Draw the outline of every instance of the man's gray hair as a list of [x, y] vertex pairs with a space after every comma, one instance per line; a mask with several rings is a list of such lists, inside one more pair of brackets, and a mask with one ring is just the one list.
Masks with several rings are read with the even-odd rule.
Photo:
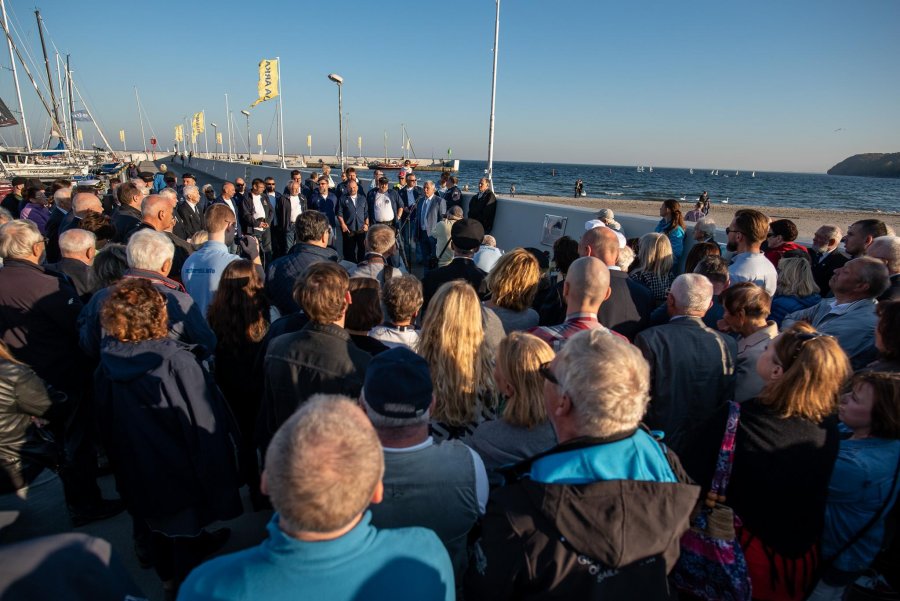
[[183, 195], [185, 198], [190, 195], [191, 197], [199, 200], [200, 196], [200, 192], [198, 187], [194, 185], [185, 185], [183, 189]]
[[177, 195], [176, 191], [170, 188], [164, 188], [155, 194], [157, 195], [177, 202]]
[[866, 250], [866, 255], [879, 259], [885, 262], [891, 275], [900, 273], [900, 237], [894, 236], [881, 236], [874, 239], [872, 243]]
[[627, 245], [620, 248], [616, 262], [616, 266], [621, 270], [627, 272], [629, 268], [634, 261], [635, 255], [633, 249]]
[[674, 299], [676, 308], [680, 311], [704, 314], [709, 308], [714, 292], [712, 283], [707, 277], [694, 273], [678, 275], [673, 282], [670, 291]]
[[26, 219], [16, 219], [0, 226], [0, 259], [19, 259], [33, 256], [33, 246], [44, 240], [43, 236], [38, 229], [35, 223]]
[[142, 217], [155, 216], [156, 213], [164, 208], [170, 207], [174, 199], [158, 194], [152, 194], [142, 199], [141, 208]]
[[888, 269], [884, 262], [874, 257], [865, 256], [847, 262], [856, 264], [856, 274], [859, 281], [867, 284], [869, 297], [876, 298], [886, 291], [890, 285], [890, 279]]
[[170, 261], [174, 258], [175, 248], [173, 243], [164, 233], [155, 231], [148, 228], [136, 231], [130, 238], [127, 245], [127, 261], [130, 268], [142, 269], [148, 271], [159, 272], [166, 261]]
[[561, 392], [569, 397], [574, 408], [577, 433], [582, 436], [608, 437], [617, 434], [631, 431], [637, 428], [645, 412], [649, 401], [650, 371], [648, 363], [636, 347], [614, 335], [602, 330], [593, 329], [580, 332], [569, 338], [557, 356], [555, 369]]
[[714, 237], [716, 232], [716, 223], [712, 218], [708, 217], [704, 217], [696, 221], [694, 228], [704, 233], [708, 237]]
[[86, 250], [90, 248], [95, 248], [96, 244], [96, 237], [94, 233], [89, 231], [78, 228], [72, 228], [59, 235], [59, 247], [63, 256], [72, 255], [83, 255]]
[[53, 195], [54, 203], [67, 211], [71, 209], [72, 189], [67, 187], [64, 187], [57, 190]]
[[837, 243], [839, 243], [842, 237], [842, 230], [838, 226], [831, 224], [823, 224], [820, 228], [825, 236], [829, 239], [829, 241], [833, 240]]
[[14, 218], [11, 212], [4, 208], [0, 206], [0, 225], [7, 223], [13, 220]]

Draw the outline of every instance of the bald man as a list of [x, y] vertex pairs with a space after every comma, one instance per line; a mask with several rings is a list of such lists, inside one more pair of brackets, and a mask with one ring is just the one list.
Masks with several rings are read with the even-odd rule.
[[152, 194], [144, 198], [141, 205], [142, 222], [129, 234], [129, 238], [135, 232], [145, 229], [150, 229], [164, 233], [175, 244], [175, 253], [169, 277], [181, 283], [182, 268], [187, 258], [193, 252], [193, 248], [185, 241], [174, 234], [173, 230], [176, 223], [175, 214], [176, 199], [161, 195]]
[[652, 294], [648, 288], [639, 282], [632, 279], [616, 265], [620, 250], [617, 233], [607, 227], [600, 226], [584, 232], [578, 247], [580, 256], [592, 256], [597, 258], [608, 267], [610, 275], [610, 298], [601, 307], [598, 318], [607, 327], [632, 341], [639, 332], [650, 325], [649, 319], [654, 307]]
[[91, 213], [103, 213], [103, 207], [99, 197], [90, 192], [80, 192], [74, 195], [72, 203], [72, 210], [63, 221], [60, 226], [60, 233], [79, 227], [82, 219]]
[[[550, 326], [538, 326], [530, 329], [529, 332], [541, 338], [557, 351], [562, 347], [567, 339], [582, 330], [601, 329], [608, 331], [598, 320], [597, 315], [603, 304], [610, 296], [610, 272], [607, 266], [596, 257], [588, 256], [580, 258], [573, 262], [568, 271], [563, 288], [563, 294], [567, 307], [566, 320], [561, 324]], [[618, 333], [612, 332], [619, 337]]]

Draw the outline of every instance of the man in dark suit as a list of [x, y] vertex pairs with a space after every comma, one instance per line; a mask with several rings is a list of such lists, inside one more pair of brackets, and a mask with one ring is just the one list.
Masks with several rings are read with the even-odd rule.
[[406, 179], [406, 185], [398, 190], [398, 194], [401, 203], [404, 208], [404, 212], [398, 223], [398, 248], [409, 266], [413, 258], [413, 245], [416, 238], [415, 229], [415, 211], [418, 201], [424, 194], [423, 189], [417, 185], [417, 177], [415, 173], [410, 173]]
[[173, 233], [174, 227], [176, 222], [175, 213], [176, 200], [168, 196], [156, 195], [150, 195], [143, 200], [141, 204], [142, 222], [128, 234], [128, 238], [136, 232], [145, 229], [149, 229], [164, 233], [173, 243], [175, 250], [170, 271], [171, 279], [181, 282], [181, 271], [184, 263], [193, 251], [193, 247]]
[[295, 170], [292, 174], [296, 174], [285, 188], [285, 193], [277, 197], [275, 208], [275, 222], [273, 226], [273, 245], [275, 249], [275, 259], [286, 254], [296, 242], [296, 234], [295, 223], [300, 214], [309, 209], [308, 200], [303, 191], [300, 179], [300, 172]]
[[72, 212], [72, 207], [71, 188], [61, 188], [54, 193], [53, 197], [54, 205], [50, 212], [50, 216], [45, 228], [45, 236], [47, 240], [46, 251], [46, 260], [49, 262], [55, 262], [59, 261], [61, 257], [58, 240], [61, 230], [63, 222]]
[[820, 289], [820, 294], [824, 298], [832, 295], [829, 282], [836, 269], [843, 266], [850, 258], [839, 249], [841, 238], [841, 230], [835, 225], [823, 225], [815, 233], [813, 237], [813, 243], [809, 250], [812, 260], [811, 266], [814, 280]]
[[263, 259], [264, 265], [268, 265], [272, 258], [272, 239], [270, 230], [273, 218], [274, 210], [265, 193], [265, 185], [262, 179], [257, 178], [252, 181], [250, 192], [245, 195], [241, 209], [241, 222], [244, 234], [255, 236], [259, 240], [260, 255]]
[[79, 192], [74, 195], [72, 206], [72, 211], [65, 217], [60, 225], [60, 233], [79, 227], [83, 218], [92, 213], [103, 213], [103, 208], [102, 203], [95, 193], [88, 192]]
[[366, 199], [359, 190], [358, 183], [355, 178], [348, 178], [346, 185], [347, 193], [339, 198], [337, 220], [340, 226], [343, 238], [343, 255], [345, 260], [358, 264], [365, 259], [365, 236], [371, 222]]
[[417, 242], [417, 252], [420, 262], [428, 268], [428, 263], [430, 258], [437, 255], [436, 242], [433, 232], [435, 225], [446, 216], [447, 208], [445, 200], [436, 193], [434, 182], [429, 180], [424, 183], [424, 192], [418, 199], [415, 211], [415, 216], [410, 225], [415, 228], [415, 238]]
[[300, 185], [302, 193], [303, 186], [302, 175], [299, 170], [291, 170], [291, 178], [285, 186], [282, 192], [283, 195], [287, 195], [291, 193], [291, 183], [296, 182]]
[[600, 226], [587, 231], [583, 235], [579, 244], [579, 256], [595, 256], [609, 268], [610, 280], [610, 299], [602, 304], [598, 315], [599, 321], [607, 327], [633, 341], [637, 334], [648, 326], [649, 317], [653, 309], [653, 299], [650, 290], [639, 282], [633, 280], [616, 266], [619, 252], [619, 241], [614, 231], [607, 227]]
[[205, 218], [200, 206], [200, 194], [197, 186], [185, 186], [183, 192], [184, 196], [184, 200], [177, 203], [175, 210], [177, 218], [173, 231], [174, 234], [183, 240], [188, 240], [198, 231], [205, 229]]
[[79, 228], [74, 228], [62, 233], [59, 238], [59, 243], [62, 257], [60, 261], [46, 264], [46, 270], [56, 272], [66, 276], [75, 289], [83, 303], [87, 303], [92, 295], [102, 285], [91, 267], [96, 251], [96, 238], [93, 233]]
[[111, 217], [111, 221], [116, 231], [116, 236], [112, 241], [116, 243], [124, 243], [130, 233], [141, 223], [142, 217], [140, 208], [143, 198], [143, 194], [140, 188], [132, 182], [127, 182], [120, 185], [117, 190], [119, 205]]
[[476, 266], [473, 259], [474, 254], [478, 249], [484, 236], [483, 226], [479, 222], [469, 219], [460, 219], [453, 224], [451, 231], [450, 246], [455, 256], [449, 265], [429, 271], [425, 276], [423, 282], [423, 304], [419, 315], [424, 315], [429, 302], [442, 284], [455, 280], [462, 279], [468, 282], [484, 301], [489, 295], [484, 281], [487, 274]]
[[468, 217], [479, 221], [483, 225], [486, 235], [492, 232], [496, 211], [496, 198], [494, 193], [490, 188], [490, 181], [486, 178], [481, 178], [478, 185], [479, 192], [470, 200]]
[[681, 274], [673, 282], [666, 301], [670, 317], [669, 323], [644, 330], [637, 335], [634, 344], [641, 350], [651, 367], [651, 399], [644, 421], [651, 429], [663, 431], [663, 442], [680, 455], [689, 445], [695, 428], [702, 424], [733, 396], [735, 381], [736, 341], [706, 326], [701, 319], [712, 303], [713, 287], [707, 278], [699, 274]]
[[448, 179], [448, 189], [444, 194], [444, 198], [446, 202], [447, 210], [453, 206], [462, 206], [462, 193], [458, 185], [459, 178], [455, 176], [450, 176]]

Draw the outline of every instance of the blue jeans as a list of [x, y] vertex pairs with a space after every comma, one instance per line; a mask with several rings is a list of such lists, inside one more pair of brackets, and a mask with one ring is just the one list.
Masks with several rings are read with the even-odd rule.
[[57, 474], [45, 468], [32, 482], [12, 493], [0, 495], [0, 513], [17, 512], [18, 516], [12, 524], [0, 530], [0, 544], [7, 544], [41, 536], [56, 534], [70, 531], [72, 527], [61, 481]]

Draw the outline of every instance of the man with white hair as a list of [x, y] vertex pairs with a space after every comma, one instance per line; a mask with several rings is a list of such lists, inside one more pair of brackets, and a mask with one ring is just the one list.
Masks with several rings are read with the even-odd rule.
[[218, 599], [222, 601], [312, 599], [347, 601], [358, 599], [391, 599], [397, 601], [439, 600], [452, 601], [455, 597], [453, 570], [446, 551], [434, 532], [423, 528], [380, 529], [373, 525], [369, 505], [380, 503], [385, 495], [383, 450], [375, 431], [364, 413], [348, 398], [335, 395], [317, 395], [305, 403], [278, 429], [268, 449], [261, 485], [276, 510], [268, 526], [268, 539], [259, 546], [211, 560], [195, 569], [181, 587], [179, 598], [183, 601]]
[[[555, 351], [559, 351], [569, 338], [580, 331], [594, 329], [610, 332], [599, 320], [597, 316], [602, 304], [610, 297], [610, 273], [608, 267], [597, 258], [587, 256], [575, 260], [569, 268], [563, 288], [563, 297], [566, 302], [566, 320], [561, 324], [550, 326], [537, 326], [527, 330], [549, 344]], [[616, 337], [622, 334], [614, 333]]]
[[542, 364], [539, 370], [544, 379], [544, 405], [559, 443], [556, 447], [505, 470], [506, 484], [492, 493], [466, 577], [464, 590], [466, 599], [554, 598], [559, 599], [663, 599], [669, 596], [667, 577], [678, 557], [680, 535], [686, 531], [700, 488], [689, 483], [675, 455], [639, 426], [648, 402], [650, 380], [648, 367], [640, 352], [625, 340], [596, 329], [576, 333], [551, 362]]
[[185, 186], [183, 192], [184, 200], [177, 203], [175, 210], [177, 221], [173, 229], [173, 233], [182, 240], [188, 240], [198, 231], [206, 229], [206, 225], [203, 210], [200, 203], [200, 192], [197, 186]]
[[706, 242], [710, 242], [715, 243], [716, 223], [711, 217], [702, 217], [696, 221], [693, 230], [693, 238], [695, 243]]
[[842, 233], [838, 226], [826, 224], [818, 228], [813, 236], [813, 243], [808, 249], [812, 260], [811, 265], [814, 280], [820, 290], [820, 294], [824, 298], [831, 295], [829, 281], [835, 270], [848, 262], [851, 258], [840, 249]]
[[58, 243], [58, 238], [63, 222], [72, 211], [72, 205], [71, 188], [67, 187], [63, 187], [56, 191], [53, 196], [53, 208], [51, 209], [49, 218], [44, 230], [47, 241], [46, 252], [48, 261], [55, 262], [60, 259], [60, 253]]
[[849, 261], [842, 267], [836, 269], [829, 283], [835, 298], [825, 299], [809, 308], [788, 314], [782, 322], [782, 330], [786, 329], [798, 321], [806, 321], [820, 332], [834, 336], [849, 358], [854, 371], [862, 368], [876, 358], [875, 339], [877, 298], [890, 286], [888, 270], [883, 261], [872, 257], [863, 256]]
[[101, 286], [99, 280], [91, 267], [96, 253], [96, 237], [94, 233], [78, 228], [65, 231], [60, 235], [59, 242], [62, 257], [59, 262], [46, 264], [46, 269], [60, 273], [69, 278], [70, 282], [83, 302], [87, 302], [92, 294]]
[[376, 224], [368, 229], [365, 244], [366, 252], [364, 261], [349, 270], [350, 278], [370, 278], [377, 279], [382, 286], [389, 280], [407, 273], [406, 269], [393, 267], [390, 263], [390, 258], [397, 253], [397, 241], [394, 229], [390, 225], [382, 224]]
[[[120, 502], [103, 501], [96, 483], [96, 456], [92, 446], [88, 416], [80, 411], [84, 373], [83, 363], [79, 360], [77, 320], [83, 305], [74, 288], [61, 276], [41, 266], [45, 245], [44, 239], [35, 225], [27, 220], [13, 220], [0, 227], [0, 256], [5, 261], [0, 273], [0, 337], [17, 360], [30, 366], [41, 379], [67, 396], [66, 406], [51, 425], [54, 435], [64, 442], [64, 460], [60, 472], [64, 486], [65, 496], [76, 525], [112, 516], [124, 509]], [[36, 487], [28, 496], [34, 495], [36, 503], [40, 503], [41, 491]]]
[[[142, 229], [132, 234], [127, 246], [128, 269], [123, 278], [143, 278], [149, 280], [166, 298], [169, 323], [169, 337], [190, 344], [203, 345], [209, 353], [215, 352], [216, 338], [197, 305], [179, 282], [167, 277], [173, 266], [175, 248], [168, 236], [150, 229]], [[110, 292], [110, 288], [104, 288], [95, 293], [78, 318], [80, 347], [90, 358], [98, 358], [102, 335], [99, 316], [102, 304]]]
[[890, 280], [890, 285], [886, 291], [877, 299], [880, 301], [887, 301], [900, 300], [900, 237], [892, 235], [876, 237], [866, 251], [866, 256], [872, 257], [882, 261], [887, 266]]
[[670, 319], [669, 323], [649, 328], [636, 336], [635, 343], [650, 364], [652, 377], [651, 400], [644, 422], [652, 429], [662, 431], [664, 443], [680, 454], [690, 443], [692, 432], [723, 404], [732, 398], [735, 384], [736, 341], [705, 325], [702, 319], [712, 304], [714, 288], [709, 279], [702, 275], [692, 273], [679, 275], [674, 281], [668, 294], [666, 303]]

